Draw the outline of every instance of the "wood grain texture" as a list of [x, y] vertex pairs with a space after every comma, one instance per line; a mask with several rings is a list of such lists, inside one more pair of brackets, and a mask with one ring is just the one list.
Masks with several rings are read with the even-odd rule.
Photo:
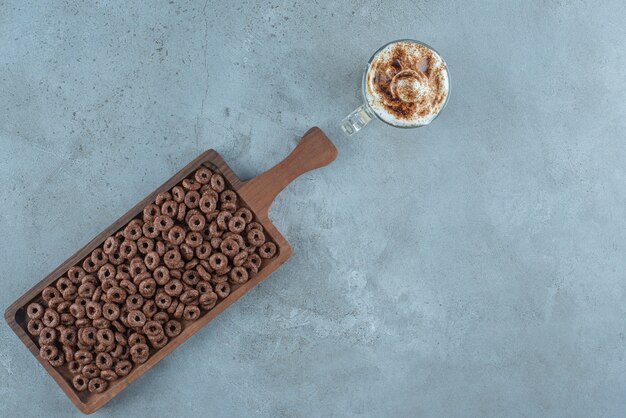
[[[284, 160], [266, 172], [245, 183], [240, 180], [216, 151], [210, 150], [203, 153], [131, 209], [63, 263], [6, 309], [5, 318], [8, 324], [81, 412], [89, 414], [99, 409], [200, 329], [283, 264], [291, 256], [291, 246], [267, 218], [267, 212], [277, 194], [298, 176], [310, 170], [327, 165], [335, 159], [337, 152], [334, 146], [319, 128], [312, 128], [303, 137], [293, 152]], [[72, 266], [76, 264], [104, 242], [104, 240], [141, 213], [146, 205], [153, 202], [157, 194], [170, 189], [203, 165], [221, 172], [231, 188], [238, 193], [244, 205], [251, 209], [265, 229], [266, 234], [276, 243], [278, 250], [277, 255], [266, 264], [255, 277], [242, 285], [234, 287], [230, 295], [196, 321], [186, 322], [183, 332], [170, 340], [165, 347], [155, 352], [146, 363], [136, 366], [129, 375], [112, 382], [107, 390], [100, 394], [85, 392], [76, 392], [68, 379], [68, 374], [65, 367], [57, 369], [39, 357], [39, 347], [27, 331], [27, 318], [25, 312], [27, 304], [40, 299], [41, 291], [60, 277]]]

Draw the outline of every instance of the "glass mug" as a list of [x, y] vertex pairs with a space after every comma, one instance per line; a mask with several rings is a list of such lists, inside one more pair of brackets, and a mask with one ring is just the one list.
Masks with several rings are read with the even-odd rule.
[[[427, 125], [433, 121], [446, 106], [450, 93], [450, 82], [447, 64], [433, 48], [424, 43], [409, 39], [402, 39], [393, 41], [379, 48], [371, 57], [363, 74], [362, 85], [363, 104], [347, 116], [341, 123], [342, 132], [350, 136], [357, 132], [375, 118], [395, 127], [404, 128], [414, 128]], [[424, 115], [416, 114], [414, 120], [402, 120], [407, 111], [418, 112], [418, 107], [424, 103], [424, 94], [435, 94], [435, 101], [430, 103], [431, 109]], [[426, 74], [432, 69], [432, 65], [436, 65], [435, 77], [436, 81], [434, 93], [431, 89], [434, 76]], [[385, 64], [385, 57], [389, 65], [386, 70], [378, 69], [379, 65]], [[403, 68], [409, 63], [420, 68]], [[401, 51], [399, 56], [394, 56], [397, 47]], [[416, 51], [424, 52], [424, 57], [419, 56]], [[382, 92], [376, 90], [378, 86], [383, 86]], [[399, 114], [399, 118], [394, 117], [393, 113]]]

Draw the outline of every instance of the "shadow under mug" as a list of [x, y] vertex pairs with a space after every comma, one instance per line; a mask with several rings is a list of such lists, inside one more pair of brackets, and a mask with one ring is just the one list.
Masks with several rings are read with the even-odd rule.
[[[450, 94], [450, 77], [448, 67], [439, 53], [432, 47], [422, 42], [411, 39], [398, 39], [390, 42], [382, 46], [371, 56], [363, 73], [361, 90], [363, 103], [355, 110], [342, 120], [341, 124], [341, 128], [344, 133], [349, 136], [353, 135], [374, 119], [378, 119], [391, 126], [404, 129], [410, 129], [425, 126], [431, 123], [441, 112], [446, 107]], [[367, 99], [367, 75], [373, 61], [379, 53], [389, 46], [400, 42], [417, 44], [426, 47], [435, 53], [441, 60], [447, 76], [448, 84], [448, 89], [446, 98], [434, 117], [424, 124], [408, 126], [404, 125], [394, 124], [385, 120], [378, 115], [370, 105]]]

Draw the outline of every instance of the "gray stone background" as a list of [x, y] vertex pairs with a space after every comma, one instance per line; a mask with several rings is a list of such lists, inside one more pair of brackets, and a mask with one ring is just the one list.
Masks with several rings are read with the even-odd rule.
[[[425, 416], [625, 416], [626, 252], [626, 121], [626, 3], [619, 1], [426, 1], [276, 2], [96, 1], [32, 2], [0, 0], [0, 304], [2, 309], [203, 150], [215, 147], [243, 179], [259, 174], [288, 154], [304, 131], [317, 124], [335, 141], [341, 155], [331, 166], [304, 175], [279, 196], [269, 215], [295, 249], [289, 262], [99, 412], [95, 416], [340, 417]], [[360, 73], [372, 52], [387, 41], [410, 36], [435, 46], [449, 64], [453, 94], [446, 110], [430, 127], [399, 131], [377, 121], [350, 140], [338, 131], [339, 120], [359, 104]], [[80, 415], [5, 323], [0, 328], [0, 417]]]

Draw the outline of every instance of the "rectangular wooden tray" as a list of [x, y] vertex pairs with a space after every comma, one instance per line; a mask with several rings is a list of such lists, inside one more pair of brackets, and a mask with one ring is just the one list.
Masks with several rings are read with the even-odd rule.
[[[335, 159], [337, 154], [336, 148], [319, 128], [312, 128], [303, 137], [290, 155], [271, 169], [249, 181], [243, 183], [215, 150], [210, 150], [200, 155], [170, 179], [141, 201], [7, 308], [5, 315], [6, 320], [12, 329], [80, 411], [89, 414], [100, 408], [166, 356], [196, 332], [269, 275], [291, 256], [291, 246], [268, 219], [268, 210], [277, 194], [293, 180], [304, 172], [327, 165]], [[153, 354], [146, 363], [134, 367], [130, 374], [113, 382], [104, 393], [76, 392], [69, 381], [66, 368], [57, 369], [39, 357], [39, 347], [27, 332], [27, 320], [25, 309], [28, 304], [39, 299], [42, 290], [64, 274], [70, 267], [76, 264], [102, 243], [109, 236], [113, 234], [142, 212], [143, 208], [154, 201], [157, 194], [170, 189], [203, 165], [221, 172], [227, 182], [238, 194], [241, 200], [254, 214], [272, 240], [276, 243], [278, 249], [277, 256], [265, 264], [256, 276], [244, 284], [234, 288], [229, 296], [194, 322], [186, 322], [183, 332], [170, 340], [166, 346]]]

